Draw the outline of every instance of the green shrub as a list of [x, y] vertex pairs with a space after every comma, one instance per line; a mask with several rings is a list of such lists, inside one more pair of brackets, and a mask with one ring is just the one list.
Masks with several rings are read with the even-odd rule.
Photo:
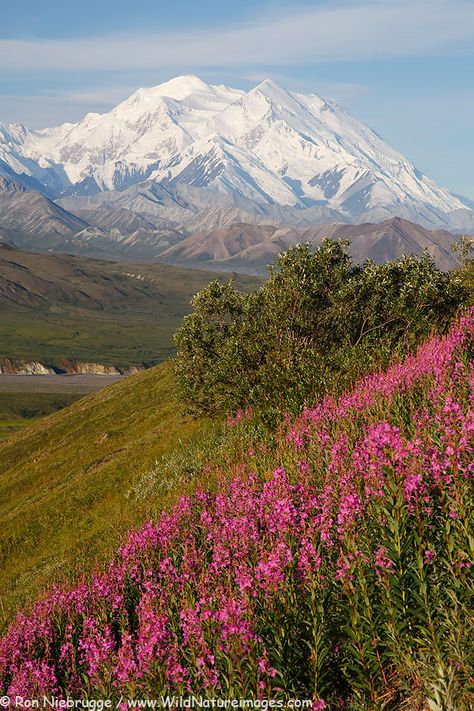
[[294, 413], [329, 390], [345, 388], [355, 378], [373, 368], [383, 366], [396, 355], [403, 355], [431, 332], [444, 330], [460, 305], [466, 301], [466, 289], [462, 281], [440, 271], [427, 254], [420, 258], [411, 255], [379, 266], [369, 261], [362, 266], [353, 266], [347, 251], [348, 242], [326, 240], [313, 252], [309, 244], [297, 246], [280, 255], [266, 283], [258, 290], [246, 295], [235, 289], [231, 280], [226, 283], [213, 281], [194, 298], [192, 314], [185, 318], [175, 337], [177, 348], [175, 369], [183, 400], [191, 411], [212, 414], [234, 411], [248, 405], [267, 416], [284, 411]]
[[457, 242], [453, 243], [452, 248], [452, 252], [457, 256], [462, 265], [453, 273], [453, 276], [467, 293], [467, 300], [470, 305], [474, 304], [474, 239], [465, 235], [458, 238]]

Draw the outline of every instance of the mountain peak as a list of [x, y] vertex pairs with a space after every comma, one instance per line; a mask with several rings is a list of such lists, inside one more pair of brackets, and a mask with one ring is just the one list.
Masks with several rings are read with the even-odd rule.
[[265, 79], [252, 89], [246, 96], [250, 99], [253, 104], [257, 103], [260, 107], [264, 104], [271, 107], [272, 111], [279, 115], [282, 109], [284, 113], [288, 112], [293, 115], [298, 115], [305, 110], [300, 103], [300, 99], [297, 94], [292, 93], [271, 79]]
[[163, 99], [172, 99], [176, 101], [183, 101], [195, 94], [213, 94], [213, 89], [198, 77], [194, 75], [181, 75], [161, 84], [150, 87], [143, 87], [138, 89], [127, 99], [116, 107], [115, 111], [119, 110], [123, 107], [135, 107], [143, 104], [147, 105]]
[[259, 93], [271, 100], [288, 101], [288, 99], [295, 101], [293, 95], [287, 90], [279, 85], [271, 79], [267, 78], [259, 83], [257, 86], [252, 89], [250, 93]]
[[166, 96], [178, 100], [182, 100], [186, 98], [190, 95], [196, 92], [212, 92], [212, 88], [205, 82], [195, 75], [189, 74], [191, 75], [183, 75], [176, 77], [153, 88], [152, 91], [162, 96]]
[[255, 90], [266, 91], [270, 90], [270, 91], [274, 90], [281, 91], [282, 89], [274, 80], [270, 78], [266, 78], [259, 83], [255, 88]]
[[273, 205], [323, 208], [336, 211], [345, 219], [381, 221], [394, 214], [421, 220], [426, 224], [450, 224], [451, 214], [457, 210], [456, 223], [471, 224], [474, 213], [454, 196], [419, 173], [411, 162], [389, 146], [369, 128], [317, 95], [289, 91], [268, 77], [248, 92], [220, 85], [210, 85], [194, 74], [185, 74], [153, 87], [140, 89], [108, 113], [88, 115], [78, 124], [37, 132], [19, 128], [0, 128], [0, 174], [19, 176], [22, 183], [47, 185], [50, 195], [83, 194], [105, 190], [122, 190], [148, 179], [202, 188], [232, 198], [236, 195], [260, 206]]

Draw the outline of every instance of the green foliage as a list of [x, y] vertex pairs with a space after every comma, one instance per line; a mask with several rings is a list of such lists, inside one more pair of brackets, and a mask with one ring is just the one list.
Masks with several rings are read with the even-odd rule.
[[[212, 282], [196, 295], [192, 302], [194, 310], [192, 315], [185, 317], [182, 327], [178, 331], [175, 338], [179, 353], [175, 369], [191, 403], [200, 403], [200, 409], [205, 412], [220, 411], [226, 408], [229, 388], [233, 386], [234, 374], [225, 370], [229, 366], [228, 358], [238, 335], [246, 299], [244, 295], [234, 289], [231, 279], [225, 285], [216, 280]], [[213, 363], [218, 367], [208, 368]]]
[[467, 235], [463, 235], [458, 238], [458, 241], [452, 244], [452, 251], [460, 260], [463, 265], [467, 263], [472, 259], [472, 255], [474, 250], [474, 239]]
[[346, 242], [326, 240], [313, 252], [308, 244], [297, 246], [280, 255], [275, 268], [270, 268], [269, 280], [259, 289], [249, 294], [242, 293], [235, 288], [231, 280], [224, 284], [214, 280], [193, 299], [193, 313], [186, 317], [175, 337], [177, 352], [175, 370], [183, 401], [192, 412], [215, 414], [232, 411], [250, 405], [271, 420], [273, 415], [282, 412], [296, 412], [325, 393], [346, 387], [357, 377], [376, 367], [383, 367], [393, 356], [405, 354], [433, 330], [443, 331], [460, 305], [466, 301], [467, 288], [461, 279], [441, 272], [427, 254], [421, 258], [409, 256], [379, 266], [370, 261], [361, 267], [351, 265]]
[[458, 237], [458, 241], [452, 244], [452, 252], [457, 256], [461, 263], [461, 266], [453, 272], [453, 277], [467, 294], [467, 303], [470, 305], [474, 304], [474, 238], [465, 235]]

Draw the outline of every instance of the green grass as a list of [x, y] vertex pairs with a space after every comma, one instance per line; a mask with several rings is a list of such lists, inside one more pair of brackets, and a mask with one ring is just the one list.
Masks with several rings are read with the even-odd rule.
[[6, 439], [16, 432], [34, 423], [38, 418], [33, 418], [23, 419], [17, 418], [12, 420], [6, 420], [0, 419], [0, 442], [5, 439]]
[[[3, 625], [15, 609], [53, 581], [77, 571], [77, 562], [100, 560], [113, 552], [127, 528], [138, 526], [154, 509], [165, 507], [192, 484], [182, 479], [163, 488], [159, 495], [142, 497], [134, 495], [134, 488], [155, 466], [189, 442], [213, 437], [216, 425], [206, 420], [194, 420], [185, 415], [175, 396], [175, 384], [170, 363], [165, 363], [131, 377], [81, 399], [65, 409], [37, 421], [0, 442], [0, 519], [2, 523], [0, 534], [0, 613]], [[13, 417], [3, 422], [15, 422]]]
[[174, 352], [173, 335], [184, 314], [189, 310], [183, 301], [181, 315], [126, 314], [96, 312], [70, 308], [61, 313], [52, 313], [45, 311], [15, 308], [6, 313], [0, 308], [0, 330], [1, 356], [27, 361], [36, 360], [47, 364], [60, 365], [63, 359], [93, 362], [124, 367], [143, 363], [148, 364], [160, 362]]
[[[190, 302], [194, 294], [215, 278], [226, 279], [230, 276], [160, 264], [106, 262], [68, 255], [34, 254], [17, 250], [0, 251], [0, 357], [22, 360], [38, 360], [46, 364], [59, 365], [63, 359], [80, 360], [124, 367], [135, 364], [155, 364], [167, 358], [174, 351], [173, 336], [184, 315], [191, 311]], [[256, 288], [263, 280], [236, 275], [236, 285], [245, 292]]]
[[70, 405], [82, 396], [80, 393], [73, 392], [69, 393], [27, 392], [0, 392], [0, 423], [10, 420], [14, 421], [19, 420], [44, 417], [52, 413], [60, 410]]
[[68, 406], [81, 397], [79, 393], [65, 393], [61, 394], [53, 393], [0, 392], [0, 441], [9, 437], [14, 433], [33, 424], [39, 419]]

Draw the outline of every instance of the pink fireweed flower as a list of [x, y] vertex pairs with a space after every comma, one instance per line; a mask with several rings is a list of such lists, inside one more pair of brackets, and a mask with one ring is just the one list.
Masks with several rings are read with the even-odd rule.
[[264, 655], [258, 659], [257, 665], [258, 673], [262, 676], [275, 677], [278, 673], [276, 669], [270, 664], [266, 655]]
[[248, 406], [245, 410], [241, 409], [237, 410], [234, 416], [229, 415], [227, 419], [227, 426], [231, 428], [231, 427], [235, 427], [239, 425], [243, 421], [251, 419], [252, 415], [252, 408]]
[[406, 475], [404, 486], [404, 492], [406, 500], [410, 504], [415, 497], [422, 491], [423, 487], [423, 477], [418, 473], [415, 473]]
[[321, 569], [322, 559], [315, 547], [314, 543], [308, 539], [303, 539], [300, 547], [298, 561], [298, 567], [305, 579], [309, 580], [315, 572]]
[[336, 580], [344, 582], [352, 581], [354, 577], [353, 573], [354, 569], [354, 556], [350, 553], [346, 554], [341, 550], [337, 563], [336, 572]]
[[429, 564], [436, 558], [435, 554], [431, 549], [427, 548], [424, 552], [423, 560], [425, 564]]
[[342, 534], [362, 513], [364, 509], [360, 498], [357, 493], [349, 493], [342, 496], [339, 507], [339, 512], [337, 516], [338, 530], [339, 534]]
[[118, 680], [124, 682], [138, 680], [142, 675], [146, 668], [141, 669], [138, 665], [134, 653], [133, 637], [129, 634], [122, 635], [122, 643], [119, 651], [115, 673]]
[[261, 588], [268, 591], [279, 586], [285, 579], [287, 567], [293, 560], [293, 555], [289, 546], [283, 543], [279, 543], [274, 551], [268, 555], [261, 561], [257, 565], [257, 576]]
[[376, 573], [379, 577], [384, 572], [394, 573], [394, 564], [392, 560], [388, 557], [387, 552], [385, 547], [380, 544], [376, 551], [375, 560], [375, 567]]
[[110, 625], [101, 625], [99, 621], [87, 616], [83, 623], [83, 633], [79, 645], [82, 661], [92, 679], [97, 678], [101, 670], [112, 663], [115, 663], [115, 657], [113, 653], [115, 648], [115, 641], [113, 637]]

